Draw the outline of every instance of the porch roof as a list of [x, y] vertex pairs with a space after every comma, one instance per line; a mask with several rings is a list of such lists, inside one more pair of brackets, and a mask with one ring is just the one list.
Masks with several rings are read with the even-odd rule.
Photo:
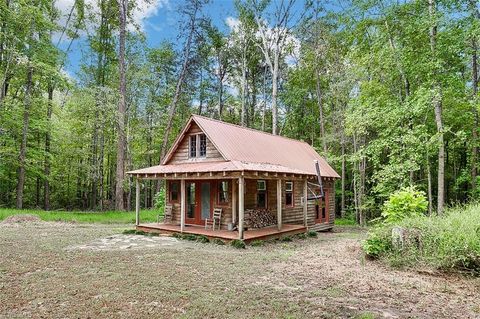
[[178, 173], [178, 174], [187, 173], [207, 173], [212, 172], [216, 173], [223, 172], [244, 172], [248, 171], [257, 172], [268, 172], [292, 174], [307, 175], [314, 175], [309, 172], [283, 166], [266, 163], [253, 163], [237, 161], [211, 161], [209, 162], [179, 163], [175, 164], [159, 165], [127, 172], [130, 174], [135, 175], [169, 174]]

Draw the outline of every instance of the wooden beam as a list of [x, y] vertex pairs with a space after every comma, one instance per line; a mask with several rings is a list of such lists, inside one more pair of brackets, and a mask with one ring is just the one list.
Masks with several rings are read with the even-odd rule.
[[238, 188], [239, 192], [239, 226], [238, 224], [239, 239], [242, 240], [244, 239], [244, 177], [242, 176], [238, 178], [239, 186]]
[[237, 182], [236, 180], [232, 180], [232, 202], [231, 200], [232, 208], [232, 222], [235, 226], [237, 219]]
[[139, 217], [140, 211], [140, 183], [138, 177], [136, 180], [136, 197], [135, 202], [136, 220], [136, 226], [138, 226], [140, 222], [140, 215]]
[[307, 227], [308, 225], [308, 202], [307, 198], [308, 196], [308, 192], [307, 179], [304, 180], [303, 189], [303, 210], [304, 226]]
[[186, 197], [185, 180], [182, 179], [180, 184], [181, 192], [180, 190], [181, 202], [181, 210], [180, 208], [181, 216], [181, 233], [183, 233], [185, 228], [185, 219], [186, 201]]
[[282, 181], [281, 179], [277, 179], [277, 222], [278, 230], [281, 230], [282, 228]]

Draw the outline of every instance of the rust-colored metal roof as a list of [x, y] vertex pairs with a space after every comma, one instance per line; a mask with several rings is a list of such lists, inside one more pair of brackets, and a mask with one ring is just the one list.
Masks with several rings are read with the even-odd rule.
[[[316, 175], [314, 160], [319, 162], [322, 177], [340, 177], [327, 162], [308, 143], [248, 128], [196, 115], [192, 115], [187, 126], [193, 121], [199, 126], [226, 161], [214, 162], [202, 162], [161, 165], [129, 172], [131, 174], [173, 173], [194, 172], [233, 171], [259, 171], [300, 174]], [[173, 154], [181, 139], [179, 137], [168, 154]], [[167, 156], [165, 162], [169, 161]]]

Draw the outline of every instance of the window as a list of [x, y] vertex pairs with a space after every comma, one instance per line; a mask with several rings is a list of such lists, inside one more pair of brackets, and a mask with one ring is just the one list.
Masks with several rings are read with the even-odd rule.
[[199, 156], [201, 157], [205, 157], [206, 155], [206, 136], [204, 134], [200, 134], [199, 136], [198, 134], [199, 140]]
[[187, 212], [187, 218], [195, 218], [195, 202], [196, 204], [195, 195], [196, 194], [195, 187], [195, 183], [192, 182], [187, 184], [186, 194]]
[[189, 138], [189, 157], [192, 158], [202, 157], [206, 157], [206, 148], [207, 140], [205, 134], [194, 134], [196, 135], [191, 135]]
[[264, 180], [258, 180], [257, 183], [257, 208], [267, 208], [267, 200], [266, 185], [266, 181]]
[[178, 202], [179, 196], [179, 182], [175, 181], [171, 181], [169, 185], [169, 201], [172, 202]]
[[196, 153], [197, 148], [197, 144], [196, 141], [197, 137], [196, 135], [192, 135], [191, 137], [190, 135], [189, 148], [189, 155], [191, 158], [195, 158], [197, 155], [197, 151]]
[[287, 181], [285, 184], [285, 205], [291, 207], [295, 206], [294, 205], [293, 194], [293, 182], [291, 181]]
[[220, 204], [229, 202], [228, 181], [220, 181], [218, 184], [218, 203]]

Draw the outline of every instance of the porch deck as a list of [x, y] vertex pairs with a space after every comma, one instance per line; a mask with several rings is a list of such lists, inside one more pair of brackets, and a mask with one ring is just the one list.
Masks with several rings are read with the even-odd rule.
[[[278, 231], [277, 226], [264, 227], [264, 228], [248, 230], [244, 232], [244, 241], [247, 243], [254, 240], [264, 240], [280, 238], [280, 237], [293, 235], [306, 232], [307, 228], [303, 225], [283, 224], [282, 229]], [[218, 230], [206, 229], [202, 226], [196, 225], [185, 225], [184, 233], [188, 234], [203, 235], [211, 239], [217, 238], [228, 241], [238, 239], [238, 231]], [[174, 233], [180, 233], [180, 225], [156, 223], [147, 223], [136, 226], [136, 230], [141, 230], [147, 232], [155, 232], [170, 235]]]

